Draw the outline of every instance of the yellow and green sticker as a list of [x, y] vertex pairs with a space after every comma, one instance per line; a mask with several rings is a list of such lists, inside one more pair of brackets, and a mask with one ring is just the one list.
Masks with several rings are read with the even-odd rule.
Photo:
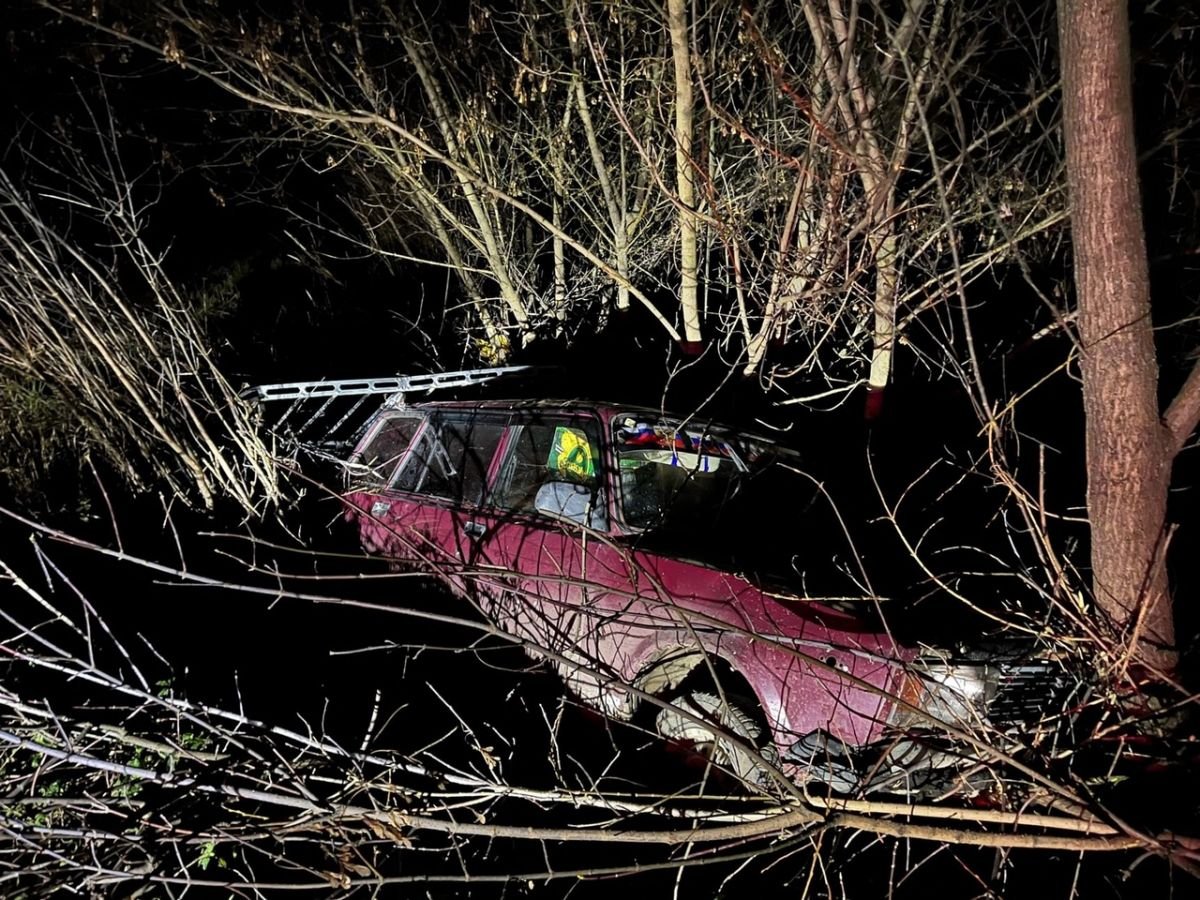
[[582, 429], [565, 426], [558, 426], [555, 431], [553, 442], [547, 463], [548, 467], [566, 475], [582, 479], [594, 478], [595, 470], [592, 448], [586, 434]]

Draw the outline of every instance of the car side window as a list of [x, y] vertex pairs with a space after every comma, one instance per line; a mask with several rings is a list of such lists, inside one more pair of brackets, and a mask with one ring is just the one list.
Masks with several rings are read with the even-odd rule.
[[704, 429], [690, 430], [671, 422], [646, 422], [627, 417], [613, 423], [614, 443], [618, 465], [621, 504], [625, 523], [633, 528], [652, 528], [669, 520], [679, 525], [704, 521], [720, 511], [739, 485], [745, 467], [726, 437]]
[[[496, 505], [519, 512], [538, 512], [587, 524], [592, 528], [603, 529], [608, 527], [601, 487], [600, 468], [601, 462], [599, 430], [592, 421], [580, 419], [559, 419], [527, 422], [513, 426], [508, 457], [499, 477], [493, 500]], [[555, 497], [541, 489], [550, 484], [561, 485]]]
[[425, 495], [473, 505], [482, 504], [486, 490], [487, 474], [505, 428], [504, 422], [471, 416], [440, 415], [433, 417], [392, 485], [394, 490]]
[[357, 488], [380, 488], [387, 484], [421, 424], [423, 416], [408, 414], [398, 414], [387, 417], [376, 429], [374, 434], [354, 462], [353, 481]]

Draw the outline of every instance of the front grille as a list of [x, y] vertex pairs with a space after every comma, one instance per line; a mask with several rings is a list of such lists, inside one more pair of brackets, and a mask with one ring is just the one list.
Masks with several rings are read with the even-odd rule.
[[1060, 713], [1064, 699], [1073, 684], [1067, 673], [1057, 666], [1043, 662], [1030, 663], [999, 663], [996, 694], [988, 709], [988, 718], [993, 725], [1001, 728], [1012, 725], [1033, 723]]

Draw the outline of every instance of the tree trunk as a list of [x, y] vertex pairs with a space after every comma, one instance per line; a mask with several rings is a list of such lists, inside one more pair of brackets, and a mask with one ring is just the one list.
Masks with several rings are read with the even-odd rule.
[[1138, 659], [1159, 667], [1171, 668], [1175, 663], [1173, 618], [1165, 562], [1167, 492], [1174, 449], [1170, 434], [1160, 418], [1157, 391], [1158, 372], [1151, 321], [1148, 268], [1142, 221], [1134, 141], [1126, 0], [1059, 0], [1065, 138], [1071, 205], [1086, 433], [1087, 496], [1095, 602], [1120, 628], [1127, 629]]
[[681, 280], [680, 302], [682, 307], [685, 342], [696, 350], [702, 338], [697, 297], [697, 226], [695, 212], [695, 174], [692, 161], [694, 104], [685, 0], [668, 0], [668, 24], [673, 51], [675, 82], [675, 148], [677, 185], [679, 197], [680, 258]]
[[[474, 218], [482, 241], [488, 266], [499, 287], [501, 296], [524, 337], [528, 326], [528, 314], [509, 273], [509, 255], [503, 252], [500, 241], [476, 184], [460, 169], [455, 169], [455, 175]], [[445, 143], [447, 156], [471, 169], [478, 171], [478, 167], [466, 152], [462, 151], [456, 138], [456, 131], [438, 85], [425, 59], [419, 44], [411, 38], [401, 37], [403, 45], [424, 89], [438, 129]]]

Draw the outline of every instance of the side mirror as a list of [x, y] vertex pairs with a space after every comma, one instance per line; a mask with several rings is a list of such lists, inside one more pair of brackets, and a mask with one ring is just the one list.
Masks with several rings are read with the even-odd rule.
[[585, 485], [561, 481], [554, 481], [543, 484], [539, 489], [535, 498], [535, 507], [538, 512], [595, 528], [597, 516], [595, 510], [588, 510], [592, 504], [593, 490]]

